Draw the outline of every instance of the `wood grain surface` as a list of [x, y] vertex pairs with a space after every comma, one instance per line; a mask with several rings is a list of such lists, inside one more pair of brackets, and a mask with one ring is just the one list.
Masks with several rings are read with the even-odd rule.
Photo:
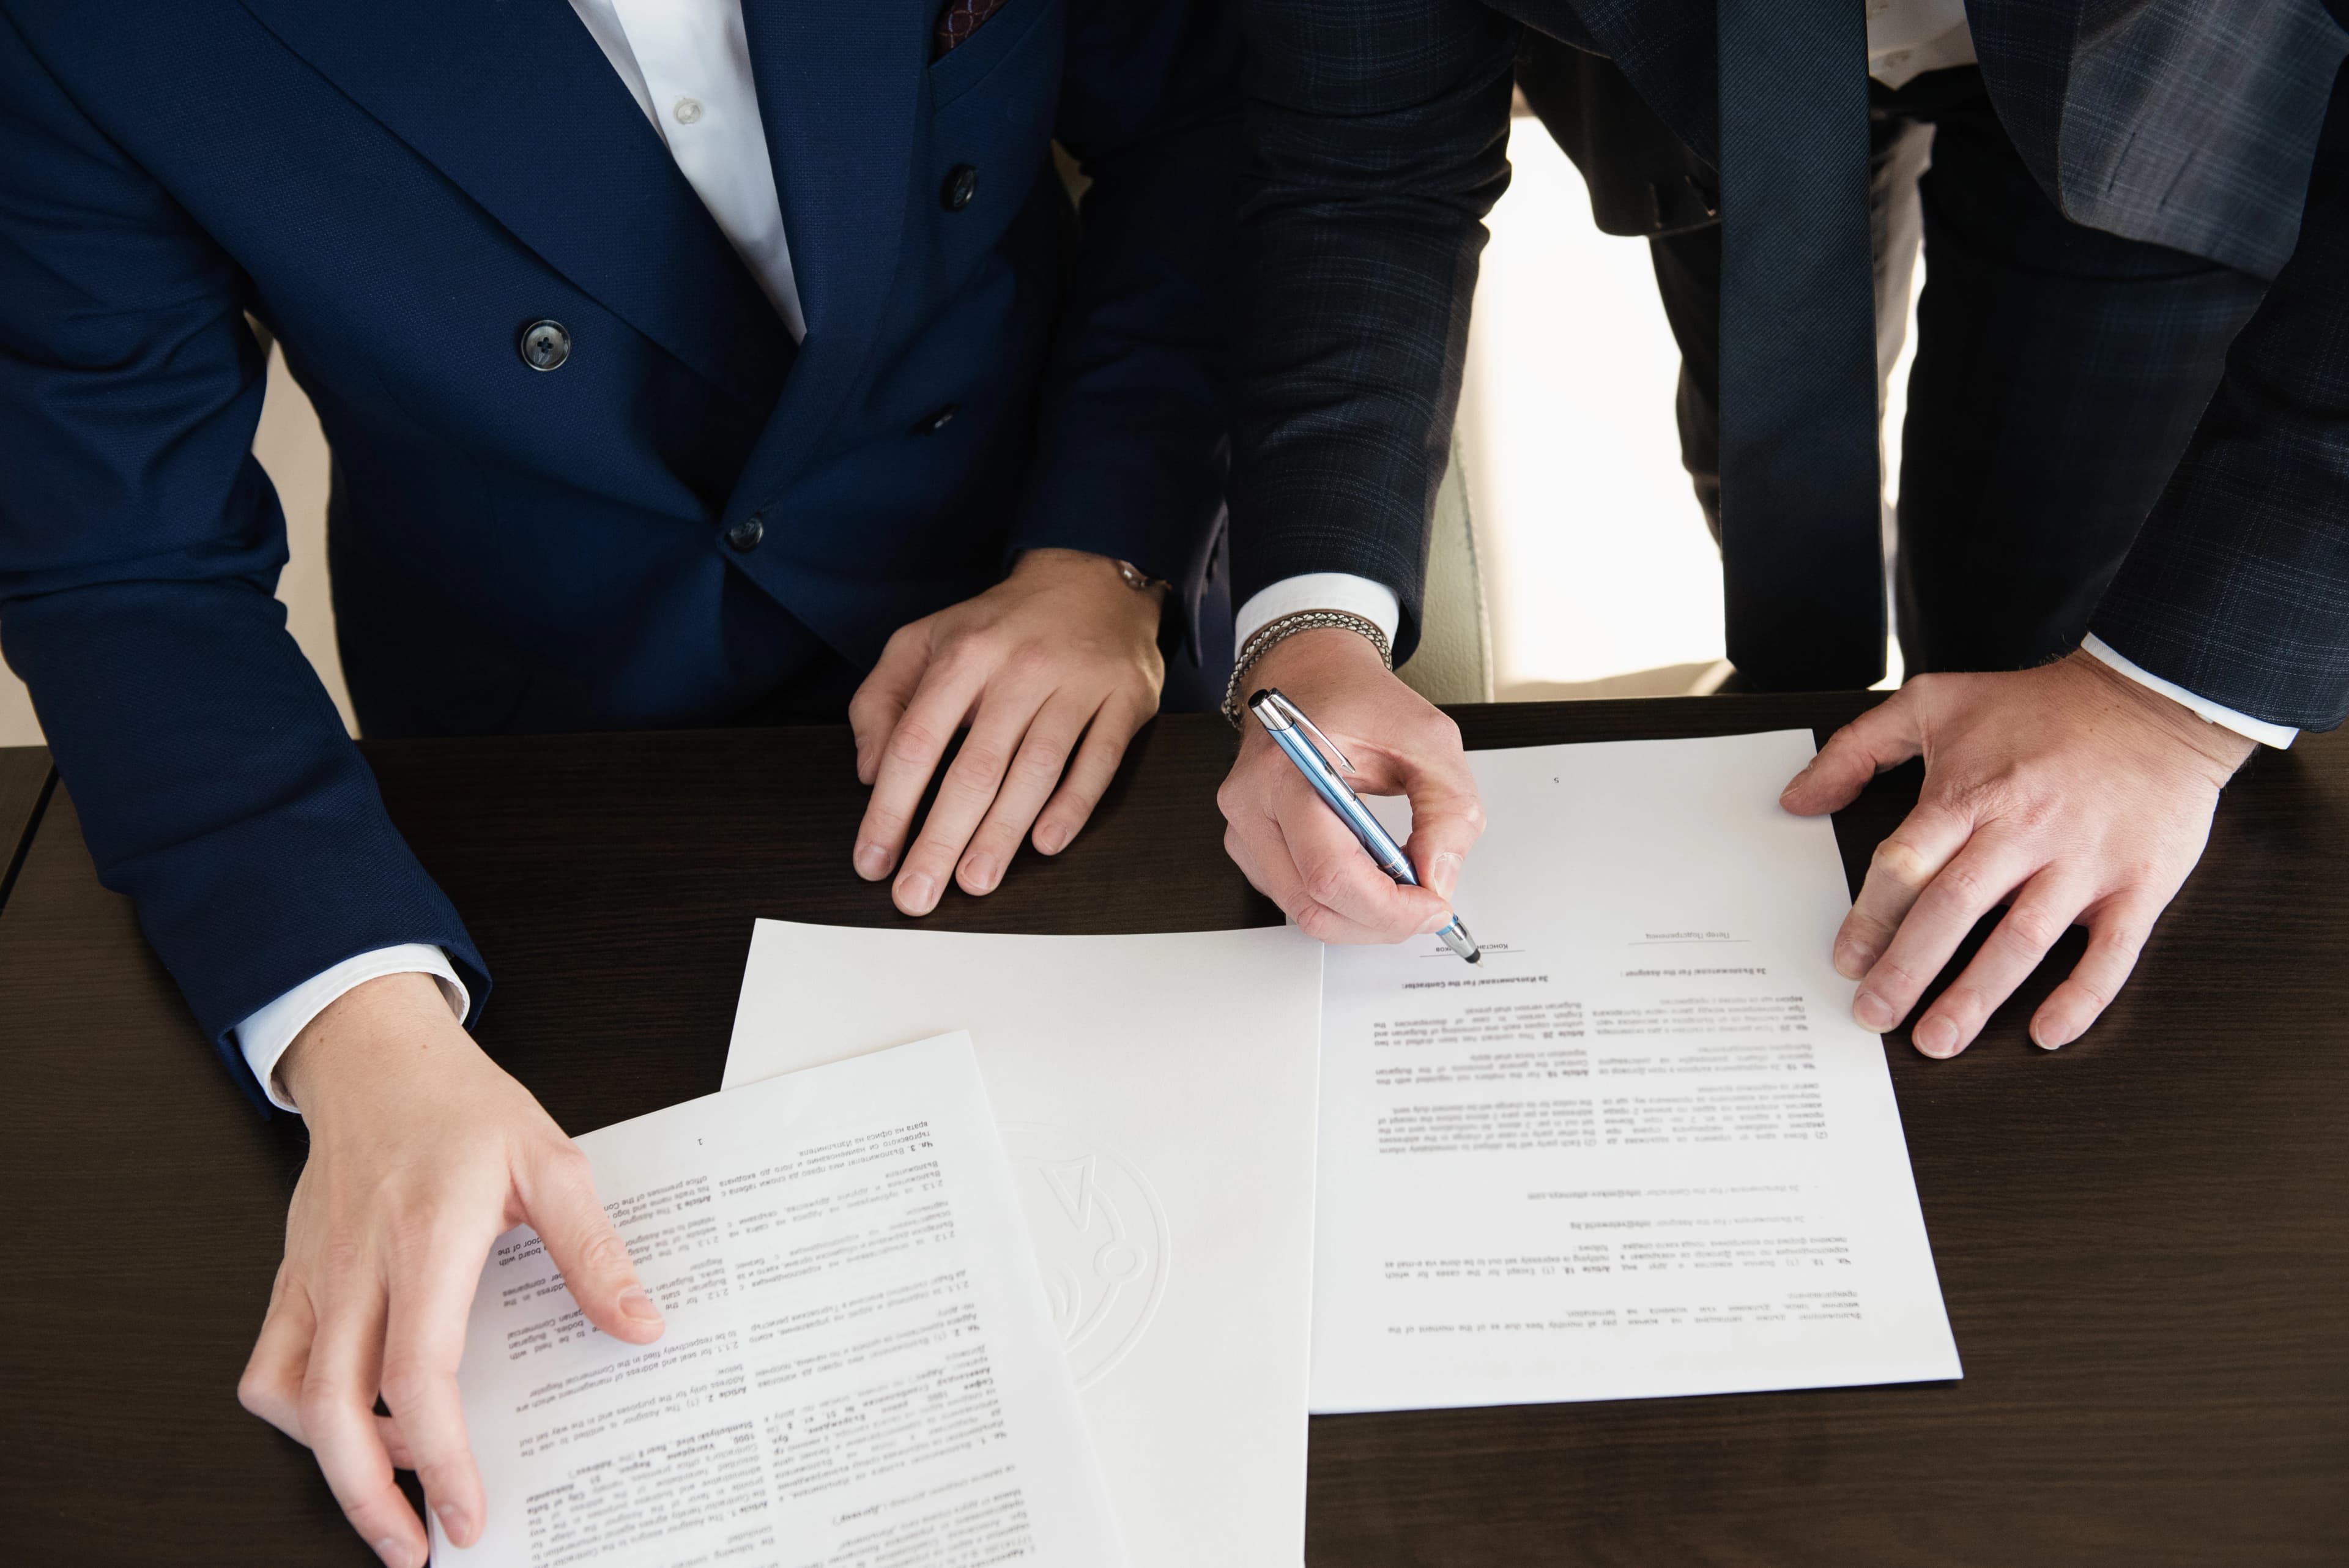
[[0, 747], [0, 908], [4, 908], [48, 787], [51, 770], [47, 752], [42, 747]]
[[[2105, 1023], [2059, 1054], [2030, 1047], [2023, 1022], [2077, 950], [2077, 934], [1962, 1058], [1933, 1064], [1887, 1040], [1926, 1220], [1967, 1376], [1957, 1385], [1326, 1418], [1313, 1423], [1308, 1561], [1318, 1568], [1506, 1564], [2336, 1564], [2349, 1560], [2349, 1042], [2340, 980], [2349, 955], [2349, 742], [2312, 735], [2289, 753], [2261, 753], [2228, 794], [2207, 856]], [[68, 794], [56, 792], [0, 918], [0, 1036], [10, 1077], [0, 1164], [15, 1221], [0, 1299], [0, 1562], [31, 1564], [368, 1563], [302, 1450], [239, 1410], [233, 1387], [264, 1305], [304, 1138], [297, 1120], [257, 1117], [201, 1039], [123, 901], [97, 886]], [[481, 1038], [568, 1127], [584, 1130], [717, 1087], [753, 916], [894, 925], [885, 892], [854, 878], [847, 857], [861, 803], [845, 731], [813, 729], [370, 745], [393, 815], [463, 913], [496, 978]], [[1183, 718], [1149, 730], [1092, 828], [1056, 861], [1025, 856], [989, 899], [952, 895], [931, 923], [972, 930], [1092, 931], [1205, 929], [1277, 919], [1225, 860], [1213, 794], [1233, 744], [1218, 720]], [[1464, 709], [1462, 725], [1476, 746], [1832, 726], [1862, 699], [1744, 697]], [[1887, 774], [1837, 826], [1849, 876], [1915, 796], [1915, 769]]]

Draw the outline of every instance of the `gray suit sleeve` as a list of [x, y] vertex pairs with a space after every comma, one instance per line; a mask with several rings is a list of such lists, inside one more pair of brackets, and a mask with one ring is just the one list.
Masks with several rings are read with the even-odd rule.
[[2095, 635], [2145, 669], [2213, 701], [2271, 722], [2323, 731], [2349, 717], [2349, 68], [2335, 79], [2297, 246], [2259, 309], [2230, 348], [2222, 381], [2168, 485], [2091, 621]]
[[1230, 495], [1235, 604], [1278, 579], [1308, 572], [1350, 572], [1392, 587], [1403, 607], [1397, 661], [1414, 646], [1433, 497], [1445, 469], [1485, 215], [1505, 187], [1513, 64], [1520, 29], [1473, 0], [1255, 0], [1247, 8], [1252, 171], [1242, 211], [1234, 469]]

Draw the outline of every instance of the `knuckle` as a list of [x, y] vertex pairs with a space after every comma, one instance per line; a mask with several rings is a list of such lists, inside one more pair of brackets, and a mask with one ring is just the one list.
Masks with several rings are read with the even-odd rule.
[[339, 1389], [314, 1376], [306, 1376], [294, 1402], [294, 1407], [305, 1432], [316, 1433], [333, 1422], [341, 1411], [343, 1401]]
[[990, 776], [1000, 775], [1012, 759], [1007, 748], [991, 740], [982, 739], [975, 735], [967, 737], [957, 756], [958, 769], [968, 774], [981, 774]]
[[916, 768], [926, 767], [942, 751], [947, 737], [939, 733], [925, 722], [909, 715], [898, 722], [889, 740], [886, 752], [891, 760], [904, 766]]
[[1341, 897], [1348, 885], [1346, 867], [1333, 861], [1326, 861], [1307, 869], [1303, 884], [1307, 896], [1319, 905], [1328, 905]]
[[1948, 1016], [1964, 1031], [1979, 1024], [1994, 1008], [1995, 1002], [1981, 986], [1971, 982], [1961, 981], [1949, 987], [1936, 1003], [1935, 1011]]
[[1945, 867], [1935, 879], [1935, 889], [1940, 902], [1971, 907], [1987, 902], [1988, 885], [1980, 868], [1960, 862]]
[[1333, 911], [1317, 903], [1309, 903], [1292, 913], [1292, 919], [1300, 930], [1316, 940], [1330, 941], [1337, 928], [1337, 918]]
[[1423, 745], [1433, 750], [1458, 750], [1462, 744], [1462, 732], [1456, 721], [1438, 709], [1428, 707], [1417, 724], [1418, 736]]
[[1905, 963], [1888, 959], [1880, 961], [1869, 975], [1870, 989], [1889, 999], [1896, 997], [1912, 997], [1923, 991], [1924, 980]]
[[992, 632], [972, 631], [953, 638], [937, 655], [936, 661], [941, 672], [949, 678], [963, 679], [983, 674], [994, 669], [1002, 661], [1005, 652]]
[[1895, 923], [1878, 918], [1855, 906], [1845, 925], [1845, 936], [1867, 947], [1880, 950], [1891, 940], [1897, 929]]
[[1030, 785], [1048, 784], [1060, 777], [1067, 765], [1070, 754], [1068, 748], [1057, 741], [1030, 739], [1022, 748], [1015, 764], [1016, 775]]
[[2086, 1000], [2088, 1011], [2092, 1016], [2104, 1011], [2113, 1000], [2113, 992], [2095, 981], [2074, 975], [2073, 983], [2075, 992]]
[[2018, 905], [2011, 909], [2001, 925], [2011, 940], [2033, 950], [2044, 950], [2054, 944], [2063, 934], [2064, 928], [2047, 909], [2031, 905]]
[[255, 1368], [249, 1367], [238, 1379], [236, 1393], [239, 1403], [247, 1413], [265, 1419], [283, 1406], [274, 1381]]
[[1058, 667], [1058, 660], [1050, 648], [1033, 643], [1025, 643], [1008, 652], [1002, 659], [1002, 669], [1008, 676], [1023, 684], [1041, 683], [1054, 674]]
[[1879, 872], [1903, 885], [1914, 885], [1926, 874], [1930, 862], [1923, 851], [1911, 842], [1896, 835], [1882, 841], [1871, 856], [1870, 874]]

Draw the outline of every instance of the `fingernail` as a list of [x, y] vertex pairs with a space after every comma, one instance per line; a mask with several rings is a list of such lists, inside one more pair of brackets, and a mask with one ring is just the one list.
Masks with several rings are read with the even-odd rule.
[[1932, 1015], [1920, 1022], [1912, 1032], [1912, 1044], [1923, 1054], [1935, 1058], [1946, 1058], [1954, 1054], [1958, 1046], [1958, 1031], [1952, 1021], [1939, 1015]]
[[657, 1324], [664, 1321], [661, 1313], [646, 1290], [640, 1285], [632, 1284], [623, 1290], [618, 1298], [619, 1308], [625, 1316], [638, 1323]]
[[1865, 1029], [1879, 1033], [1889, 1031], [1897, 1022], [1897, 1016], [1889, 1003], [1873, 993], [1864, 990], [1856, 993], [1852, 1007], [1852, 1017]]
[[1806, 765], [1782, 788], [1781, 800], [1795, 792], [1808, 775], [1816, 763]]
[[1039, 826], [1033, 836], [1033, 843], [1040, 853], [1049, 856], [1058, 854], [1069, 843], [1069, 836], [1057, 826]]
[[1845, 979], [1857, 980], [1865, 976], [1877, 956], [1873, 950], [1858, 943], [1848, 941], [1838, 941], [1834, 947], [1833, 964], [1837, 973]]
[[889, 867], [889, 857], [885, 848], [878, 844], [869, 843], [859, 846], [854, 854], [854, 864], [859, 873], [868, 880], [876, 880], [887, 873]]
[[966, 886], [975, 892], [984, 893], [992, 889], [999, 879], [1000, 868], [991, 856], [980, 854], [969, 857], [963, 865], [962, 875]]
[[405, 1543], [396, 1538], [387, 1537], [372, 1542], [373, 1548], [388, 1568], [411, 1568], [411, 1558]]
[[453, 1544], [462, 1546], [468, 1542], [468, 1517], [460, 1508], [440, 1507], [430, 1511], [443, 1535]]
[[1449, 910], [1443, 910], [1432, 915], [1423, 921], [1416, 933], [1423, 936], [1432, 934], [1441, 929], [1451, 922], [1453, 917]]
[[2069, 1042], [2071, 1036], [2057, 1037], [2060, 1032], [2053, 1026], [2043, 1025], [2035, 1020], [2031, 1026], [2030, 1034], [2034, 1044], [2046, 1051], [2055, 1051]]
[[902, 877], [897, 885], [900, 907], [915, 914], [927, 913], [936, 902], [936, 884], [931, 877], [924, 873], [914, 873]]
[[1429, 887], [1440, 897], [1449, 899], [1452, 896], [1464, 863], [1464, 857], [1457, 853], [1443, 852], [1434, 857], [1430, 867]]

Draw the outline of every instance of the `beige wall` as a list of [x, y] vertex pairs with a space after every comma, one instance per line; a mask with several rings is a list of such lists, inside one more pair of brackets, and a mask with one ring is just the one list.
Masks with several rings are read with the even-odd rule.
[[[290, 561], [280, 580], [278, 597], [287, 604], [290, 630], [319, 672], [347, 728], [352, 724], [350, 707], [335, 650], [333, 616], [328, 594], [323, 522], [328, 482], [328, 453], [311, 405], [285, 370], [282, 354], [273, 349], [264, 406], [254, 449], [278, 491], [288, 520]], [[11, 673], [0, 669], [0, 745], [36, 744], [42, 738], [26, 688]]]

